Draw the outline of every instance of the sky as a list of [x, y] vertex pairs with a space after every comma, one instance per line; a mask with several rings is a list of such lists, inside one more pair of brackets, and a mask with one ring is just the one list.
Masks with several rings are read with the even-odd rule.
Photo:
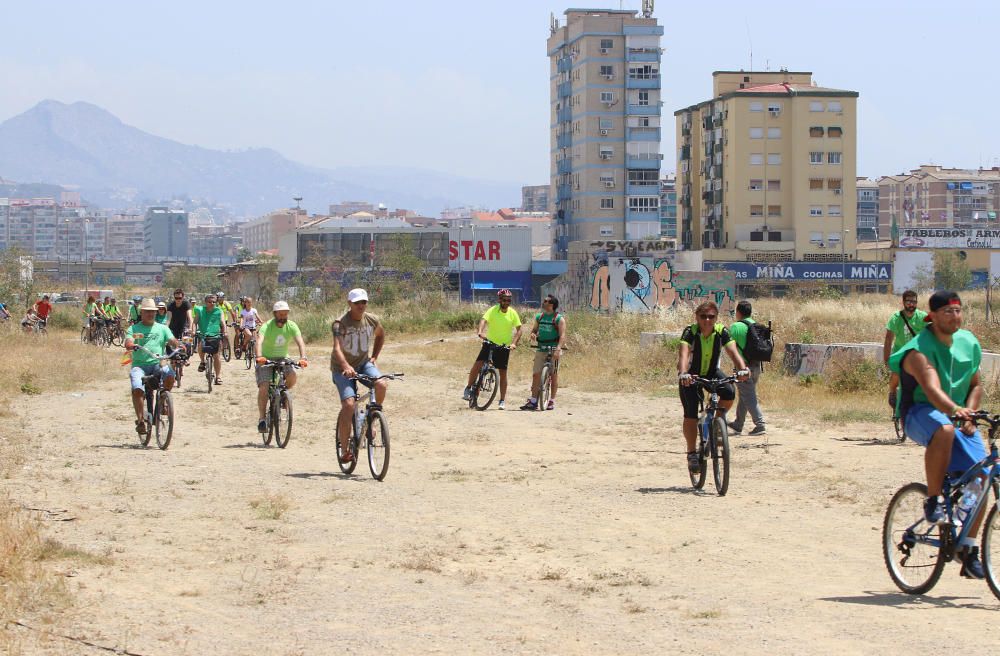
[[[1, 121], [25, 111], [43, 99], [90, 102], [111, 111], [129, 125], [181, 142], [219, 149], [271, 147], [293, 160], [319, 167], [391, 165], [422, 168], [462, 176], [525, 184], [547, 184], [549, 167], [549, 71], [546, 50], [550, 11], [562, 20], [567, 7], [639, 9], [640, 0], [559, 4], [546, 0], [383, 2], [217, 0], [150, 2], [130, 0], [5, 2], [1, 3], [6, 28], [0, 41]], [[1000, 165], [1000, 135], [993, 118], [1000, 101], [993, 32], [1000, 23], [1000, 2], [842, 1], [818, 10], [802, 1], [682, 3], [658, 0], [654, 13], [663, 27], [664, 172], [675, 169], [673, 111], [709, 98], [712, 70], [750, 69], [751, 43], [754, 69], [811, 71], [818, 85], [859, 91], [858, 175], [873, 177], [897, 173], [928, 163], [967, 168]]]

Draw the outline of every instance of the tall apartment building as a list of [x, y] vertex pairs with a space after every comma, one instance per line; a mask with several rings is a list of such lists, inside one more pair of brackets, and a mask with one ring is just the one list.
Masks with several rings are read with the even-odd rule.
[[175, 210], [165, 207], [149, 207], [146, 212], [144, 224], [144, 241], [146, 254], [155, 258], [186, 258], [188, 254], [188, 213], [181, 210]]
[[549, 185], [534, 185], [532, 186], [522, 186], [522, 194], [521, 211], [526, 212], [549, 212], [549, 196], [550, 189]]
[[242, 224], [240, 228], [242, 240], [242, 246], [254, 254], [264, 251], [276, 250], [281, 236], [293, 232], [307, 222], [309, 218], [306, 210], [299, 208], [291, 208], [272, 212], [264, 216]]
[[347, 216], [359, 212], [366, 212], [376, 214], [377, 208], [373, 204], [366, 201], [345, 201], [329, 205], [329, 216]]
[[[129, 212], [127, 211], [114, 214], [107, 218], [103, 234], [107, 259], [121, 259], [127, 261], [137, 261], [145, 259], [145, 215], [136, 211]], [[93, 227], [89, 231], [93, 233]]]
[[856, 182], [857, 196], [857, 228], [856, 233], [858, 241], [873, 241], [882, 237], [888, 237], [888, 232], [882, 233], [877, 229], [879, 213], [879, 189], [878, 182], [859, 177]]
[[677, 235], [677, 206], [676, 177], [666, 176], [660, 181], [660, 236], [676, 239]]
[[713, 73], [713, 98], [675, 112], [678, 153], [679, 238], [681, 247], [688, 249], [722, 249], [705, 255], [706, 259], [758, 261], [839, 261], [853, 258], [856, 251], [856, 92], [814, 86], [810, 72], [718, 72]]
[[82, 259], [84, 255], [85, 225], [89, 222], [97, 223], [101, 218], [89, 214], [87, 209], [72, 201], [58, 201], [53, 198], [39, 198], [29, 199], [5, 198], [0, 200], [0, 249], [17, 247], [38, 258], [55, 260], [60, 259]]
[[907, 174], [881, 177], [878, 182], [878, 209], [879, 234], [885, 237], [892, 235], [895, 239], [893, 228], [997, 228], [1000, 209], [1000, 168], [982, 169], [967, 169], [947, 168], [935, 165], [923, 165]]
[[656, 238], [660, 233], [660, 128], [661, 112], [660, 39], [663, 29], [652, 16], [652, 2], [644, 0], [642, 14], [629, 10], [597, 9], [567, 9], [563, 26], [553, 17], [547, 52], [550, 59], [551, 195], [555, 218], [554, 259], [566, 259], [568, 243], [575, 240]]

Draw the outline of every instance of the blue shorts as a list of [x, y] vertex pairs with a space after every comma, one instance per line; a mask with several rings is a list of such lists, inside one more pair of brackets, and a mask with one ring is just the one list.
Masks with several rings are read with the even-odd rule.
[[[337, 388], [342, 401], [357, 396], [356, 381], [347, 379], [343, 374], [339, 372], [333, 372], [332, 377], [333, 382]], [[381, 374], [375, 365], [369, 360], [356, 369], [357, 373], [375, 378], [380, 376]]]
[[130, 376], [131, 387], [134, 391], [143, 389], [142, 379], [144, 376], [152, 374], [159, 371], [161, 376], [171, 377], [175, 374], [169, 366], [161, 366], [155, 363], [151, 364], [131, 367]]
[[[910, 408], [907, 414], [905, 425], [906, 434], [914, 441], [923, 446], [928, 446], [935, 432], [943, 426], [952, 424], [949, 418], [941, 411], [926, 403], [918, 403]], [[948, 472], [964, 472], [982, 459], [986, 457], [987, 453], [981, 435], [978, 430], [972, 435], [967, 435], [956, 426], [954, 439]]]

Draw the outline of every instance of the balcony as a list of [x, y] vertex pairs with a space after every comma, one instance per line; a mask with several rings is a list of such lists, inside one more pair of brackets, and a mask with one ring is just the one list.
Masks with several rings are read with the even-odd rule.
[[572, 142], [572, 133], [568, 132], [567, 133], [561, 134], [557, 136], [557, 148], [567, 148], [571, 146]]
[[559, 83], [557, 87], [557, 92], [559, 97], [569, 97], [572, 93], [572, 82], [570, 81]]
[[[661, 138], [660, 128], [644, 127], [626, 127], [626, 141], [652, 141], [659, 142]], [[689, 147], [686, 147], [690, 153]]]
[[659, 194], [659, 186], [658, 182], [653, 182], [649, 184], [644, 184], [628, 183], [626, 186], [626, 194], [632, 196], [651, 196]]
[[645, 116], [661, 116], [661, 102], [654, 102], [647, 105], [638, 105], [628, 104], [626, 107], [626, 115]]
[[565, 106], [557, 110], [557, 122], [568, 122], [572, 120], [572, 107]]
[[625, 54], [625, 58], [626, 62], [659, 62], [661, 57], [661, 50], [658, 48], [627, 48]]
[[660, 76], [649, 78], [635, 78], [630, 76], [626, 78], [626, 89], [660, 89], [661, 85]]
[[572, 172], [572, 159], [568, 158], [557, 161], [557, 173], [562, 174], [566, 174]]
[[663, 158], [662, 154], [657, 153], [655, 154], [634, 155], [630, 154], [626, 154], [626, 168], [639, 169], [659, 169]]
[[572, 58], [568, 57], [561, 57], [557, 62], [557, 72], [565, 72], [571, 70], [572, 66]]
[[639, 210], [628, 208], [626, 210], [625, 218], [626, 222], [659, 222], [659, 210], [658, 208], [647, 210]]

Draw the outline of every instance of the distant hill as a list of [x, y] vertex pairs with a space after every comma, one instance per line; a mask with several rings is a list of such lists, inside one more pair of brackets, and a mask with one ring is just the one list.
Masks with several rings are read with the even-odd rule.
[[298, 164], [267, 148], [228, 152], [187, 145], [144, 132], [125, 124], [105, 109], [83, 102], [68, 104], [46, 99], [31, 109], [0, 124], [0, 178], [22, 182], [37, 182], [62, 185], [81, 191], [84, 197], [100, 204], [113, 205], [124, 197], [164, 199], [177, 195], [204, 198], [232, 205], [237, 213], [253, 215], [289, 205], [293, 196], [302, 196], [307, 207], [316, 212], [324, 212], [329, 203], [348, 200], [364, 200], [436, 215], [444, 207], [470, 204], [494, 208], [519, 205], [521, 192], [517, 185], [455, 177], [440, 173], [397, 167], [349, 167], [327, 170]]

